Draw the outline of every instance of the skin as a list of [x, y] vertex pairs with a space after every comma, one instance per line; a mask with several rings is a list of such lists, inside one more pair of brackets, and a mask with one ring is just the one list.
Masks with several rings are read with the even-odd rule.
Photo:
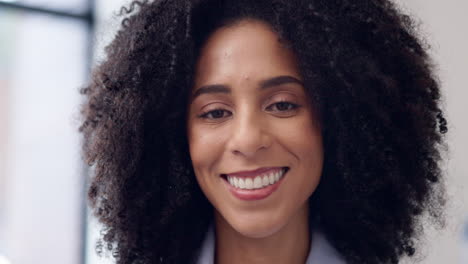
[[[266, 80], [280, 76], [288, 76], [303, 81], [294, 53], [282, 45], [277, 34], [268, 25], [256, 20], [243, 20], [232, 25], [220, 28], [211, 35], [203, 46], [198, 60], [187, 119], [190, 154], [198, 184], [215, 209], [216, 263], [305, 263], [311, 244], [310, 238], [308, 200], [319, 184], [323, 165], [323, 148], [321, 131], [305, 90], [301, 83], [288, 81], [271, 84], [267, 88], [259, 89]], [[267, 167], [290, 167], [279, 188], [264, 200], [244, 201], [237, 198], [229, 192], [221, 174]], [[199, 89], [208, 85], [223, 85], [229, 92], [200, 93]], [[292, 104], [277, 103], [285, 101], [299, 106], [295, 109]]]

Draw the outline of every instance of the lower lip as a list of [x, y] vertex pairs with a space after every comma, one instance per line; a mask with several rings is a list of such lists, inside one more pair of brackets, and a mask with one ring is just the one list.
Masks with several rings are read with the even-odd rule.
[[281, 179], [272, 185], [269, 185], [263, 188], [257, 189], [240, 189], [233, 186], [225, 179], [223, 179], [223, 180], [227, 186], [227, 187], [232, 194], [239, 199], [247, 201], [259, 200], [267, 198], [269, 196], [278, 189], [288, 171], [286, 171], [283, 175]]

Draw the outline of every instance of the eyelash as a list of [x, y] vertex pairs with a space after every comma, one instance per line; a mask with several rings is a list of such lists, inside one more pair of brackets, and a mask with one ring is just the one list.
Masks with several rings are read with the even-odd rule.
[[[280, 103], [286, 104], [289, 106], [291, 106], [291, 108], [283, 111], [278, 111], [284, 113], [285, 113], [293, 111], [300, 107], [300, 105], [286, 101], [280, 101], [275, 103], [274, 103], [267, 107], [267, 109], [275, 105], [282, 104]], [[209, 118], [208, 115], [214, 113], [212, 112], [221, 111], [227, 112], [227, 111], [221, 108], [217, 108], [209, 111], [207, 111], [199, 115], [198, 117], [204, 119], [220, 119], [224, 117], [218, 118]]]

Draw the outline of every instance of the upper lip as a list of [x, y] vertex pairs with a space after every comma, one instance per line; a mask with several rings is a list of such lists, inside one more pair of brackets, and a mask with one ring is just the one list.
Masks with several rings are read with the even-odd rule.
[[279, 170], [284, 168], [286, 167], [264, 167], [253, 170], [248, 170], [240, 171], [224, 174], [222, 175], [226, 175], [240, 177], [252, 177], [263, 174], [266, 172], [275, 170]]

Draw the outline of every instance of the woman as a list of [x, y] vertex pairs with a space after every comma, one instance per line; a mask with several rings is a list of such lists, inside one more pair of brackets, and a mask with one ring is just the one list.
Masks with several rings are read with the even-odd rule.
[[107, 249], [114, 251], [117, 263], [396, 263], [404, 256], [414, 256], [422, 229], [422, 215], [426, 212], [443, 227], [444, 184], [439, 163], [447, 125], [441, 108], [439, 85], [431, 67], [431, 61], [416, 34], [411, 19], [398, 11], [390, 2], [382, 0], [338, 1], [298, 0], [271, 1], [207, 0], [172, 0], [132, 3], [113, 42], [106, 49], [107, 58], [93, 71], [93, 81], [82, 91], [87, 99], [82, 111], [84, 120], [80, 130], [85, 136], [84, 153], [94, 172], [88, 194], [94, 213], [105, 226], [103, 239]]

